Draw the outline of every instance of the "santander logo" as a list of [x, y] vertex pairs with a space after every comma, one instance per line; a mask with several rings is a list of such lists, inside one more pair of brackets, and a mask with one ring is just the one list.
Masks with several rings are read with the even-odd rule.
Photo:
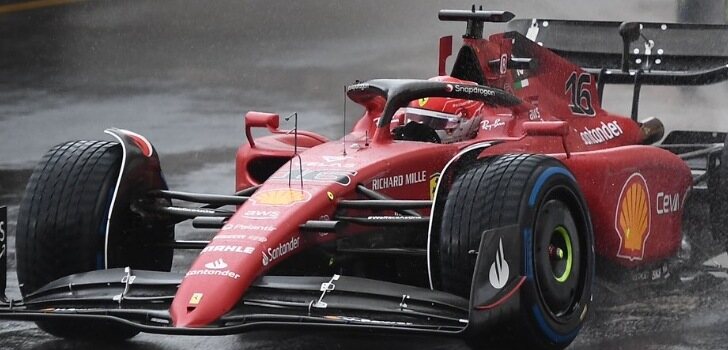
[[206, 268], [215, 270], [224, 269], [228, 267], [228, 265], [224, 262], [222, 258], [219, 259], [214, 261], [206, 264], [205, 265]]

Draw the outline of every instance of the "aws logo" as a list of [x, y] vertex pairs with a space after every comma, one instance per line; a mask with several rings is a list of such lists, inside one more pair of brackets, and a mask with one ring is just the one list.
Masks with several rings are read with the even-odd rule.
[[620, 238], [620, 246], [617, 255], [619, 257], [631, 260], [642, 260], [646, 241], [650, 233], [651, 219], [651, 211], [649, 197], [649, 191], [644, 177], [638, 173], [634, 173], [629, 177], [622, 190], [619, 199], [615, 217], [615, 228]]

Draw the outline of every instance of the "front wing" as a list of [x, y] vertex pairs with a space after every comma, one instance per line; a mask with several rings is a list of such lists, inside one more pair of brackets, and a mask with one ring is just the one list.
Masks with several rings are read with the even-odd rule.
[[[361, 278], [335, 275], [330, 277], [264, 276], [254, 284], [235, 308], [211, 325], [199, 328], [178, 328], [173, 326], [168, 309], [183, 275], [174, 273], [147, 271], [133, 271], [127, 268], [95, 271], [68, 276], [52, 282], [20, 302], [0, 303], [0, 318], [31, 321], [57, 319], [70, 320], [102, 320], [149, 333], [184, 335], [221, 335], [242, 333], [250, 330], [295, 327], [357, 328], [399, 333], [430, 333], [444, 335], [456, 335], [463, 332], [468, 323], [469, 300], [450, 294], [417, 287]], [[190, 307], [194, 307], [194, 301], [190, 300]]]

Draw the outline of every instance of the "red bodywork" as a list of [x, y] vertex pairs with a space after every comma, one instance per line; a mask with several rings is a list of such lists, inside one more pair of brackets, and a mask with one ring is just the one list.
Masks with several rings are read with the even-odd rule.
[[[605, 111], [601, 107], [594, 79], [576, 66], [530, 41], [513, 39], [509, 33], [494, 35], [487, 39], [464, 39], [465, 45], [474, 49], [484, 75], [485, 85], [504, 89], [525, 101], [514, 108], [488, 108], [476, 138], [453, 144], [440, 144], [393, 140], [387, 128], [377, 128], [375, 121], [382, 113], [385, 99], [371, 99], [365, 104], [366, 112], [344, 140], [329, 141], [315, 134], [298, 132], [298, 156], [288, 163], [293, 154], [295, 134], [277, 131], [277, 116], [252, 112], [246, 116], [247, 127], [268, 127], [275, 135], [259, 138], [241, 146], [237, 156], [236, 190], [261, 185], [249, 201], [243, 204], [192, 265], [181, 285], [171, 307], [171, 313], [176, 327], [200, 327], [212, 323], [234, 307], [254, 280], [288, 257], [318, 243], [338, 239], [337, 234], [301, 234], [298, 227], [305, 222], [333, 216], [337, 200], [359, 198], [355, 190], [357, 183], [396, 199], [429, 199], [444, 165], [467, 146], [486, 141], [503, 141], [483, 150], [480, 157], [509, 153], [534, 153], [550, 155], [561, 160], [575, 176], [588, 203], [594, 230], [597, 256], [627, 268], [655, 264], [675, 254], [681, 242], [680, 226], [684, 201], [691, 184], [691, 171], [680, 158], [665, 150], [642, 144], [645, 138], [638, 122]], [[502, 65], [524, 50], [538, 62], [538, 67], [522, 72]]]

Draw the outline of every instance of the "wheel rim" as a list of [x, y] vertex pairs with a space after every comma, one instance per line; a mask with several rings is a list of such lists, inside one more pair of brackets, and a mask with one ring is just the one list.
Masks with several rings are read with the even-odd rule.
[[535, 267], [537, 287], [545, 309], [556, 320], [569, 316], [576, 307], [580, 298], [580, 291], [583, 286], [582, 259], [577, 225], [574, 216], [569, 208], [560, 198], [567, 198], [562, 191], [556, 190], [546, 195], [538, 211], [534, 229], [535, 236], [534, 243]]
[[558, 226], [553, 230], [550, 244], [548, 250], [549, 255], [551, 259], [551, 266], [555, 280], [560, 283], [564, 283], [570, 277], [573, 263], [573, 255], [570, 234], [566, 228], [562, 226]]

